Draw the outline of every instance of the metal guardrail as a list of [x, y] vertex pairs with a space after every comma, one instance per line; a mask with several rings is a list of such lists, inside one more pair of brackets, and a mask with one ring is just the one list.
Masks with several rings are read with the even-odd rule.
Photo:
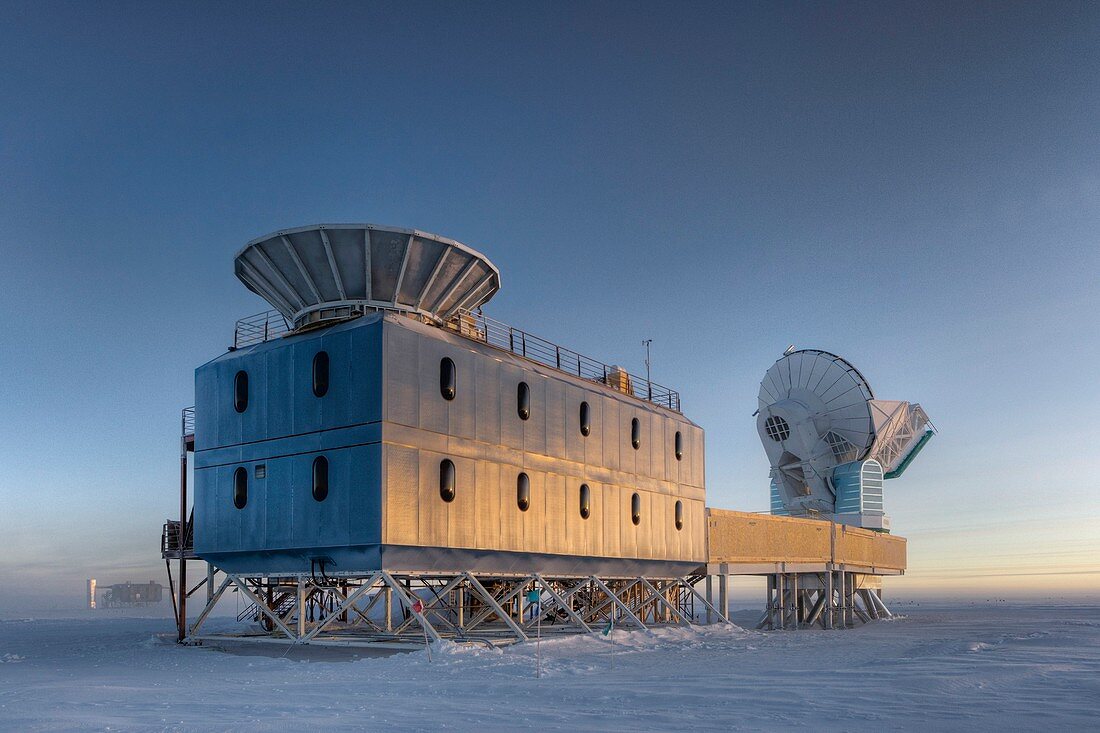
[[462, 311], [445, 325], [450, 329], [466, 337], [576, 376], [606, 385], [632, 396], [680, 412], [679, 392], [626, 372], [617, 366], [609, 365], [475, 312]]
[[195, 429], [195, 406], [183, 408], [181, 416], [181, 437], [185, 437], [190, 435], [194, 435]]
[[168, 519], [162, 527], [161, 546], [162, 559], [170, 559], [191, 558], [195, 557], [194, 552], [193, 523], [189, 523], [185, 537], [181, 536], [180, 521]]
[[[472, 311], [462, 310], [443, 325], [447, 328], [466, 337], [573, 375], [609, 386], [631, 396], [680, 412], [680, 399], [677, 391], [629, 373], [620, 368], [583, 355], [547, 340]], [[237, 320], [235, 329], [234, 349], [264, 342], [290, 332], [289, 324], [278, 311], [272, 310]]]
[[265, 342], [289, 332], [290, 328], [285, 318], [277, 310], [271, 310], [240, 319], [235, 323], [234, 340], [234, 349]]

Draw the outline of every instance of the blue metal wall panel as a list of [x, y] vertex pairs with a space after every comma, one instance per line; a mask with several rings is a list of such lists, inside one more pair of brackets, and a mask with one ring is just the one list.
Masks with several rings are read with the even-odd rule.
[[236, 369], [231, 368], [226, 375], [226, 382], [229, 386], [221, 402], [227, 406], [226, 415], [231, 421], [235, 418], [239, 425], [240, 442], [251, 442], [269, 437], [267, 418], [267, 407], [270, 395], [272, 403], [280, 404], [281, 394], [270, 394], [271, 388], [267, 381], [267, 365], [271, 350], [267, 349], [256, 354], [256, 358], [243, 360], [234, 365], [230, 362], [226, 362], [227, 366], [244, 369], [248, 372], [249, 394], [247, 408], [243, 413], [237, 413], [232, 404], [232, 385], [235, 378]]
[[[262, 435], [249, 437], [269, 437], [304, 433], [316, 429], [316, 425], [309, 426], [308, 419], [303, 420], [305, 411], [301, 383], [304, 376], [295, 356], [298, 351], [314, 351], [315, 338], [302, 342], [290, 344], [283, 348], [266, 350], [263, 355], [266, 362], [266, 384], [250, 384], [254, 392], [261, 390], [272, 395], [271, 407], [268, 411], [266, 425]], [[312, 407], [315, 413], [319, 414], [319, 406], [306, 403]], [[311, 392], [307, 392], [309, 397], [313, 397]]]
[[230, 488], [230, 508], [238, 513], [239, 523], [239, 547], [243, 549], [260, 549], [268, 547], [266, 523], [267, 506], [270, 498], [272, 503], [277, 503], [280, 497], [271, 494], [266, 490], [266, 479], [259, 480], [255, 478], [256, 464], [245, 464], [248, 475], [248, 502], [243, 510], [236, 510], [231, 501], [233, 479], [232, 474], [235, 469], [225, 469], [223, 475]]
[[[212, 472], [208, 475], [203, 471], [196, 469], [193, 474], [196, 485], [194, 493], [194, 541], [196, 546], [215, 546], [220, 513], [218, 509], [218, 501], [216, 479]], [[204, 484], [204, 489], [200, 492], [197, 485], [201, 480]]]
[[352, 332], [344, 331], [324, 334], [310, 350], [302, 349], [300, 355], [302, 362], [299, 372], [309, 383], [300, 386], [295, 393], [308, 403], [308, 398], [313, 397], [312, 386], [312, 363], [315, 354], [322, 349], [329, 354], [330, 375], [328, 392], [323, 399], [314, 398], [312, 404], [319, 407], [319, 429], [326, 430], [362, 422], [361, 416], [356, 414], [351, 398], [358, 387], [351, 380], [351, 367], [359, 358], [352, 348]]
[[774, 478], [770, 482], [770, 506], [772, 515], [785, 516], [789, 516], [789, 512], [782, 500], [779, 493], [779, 489]]
[[277, 458], [290, 455], [325, 450], [332, 450], [379, 442], [381, 438], [381, 423], [371, 423], [326, 431], [208, 450], [196, 455], [195, 466], [200, 469], [223, 465]]
[[374, 488], [382, 485], [382, 449], [381, 442], [347, 449], [351, 459], [346, 466], [347, 474], [341, 478], [351, 489], [348, 493], [348, 515], [349, 519], [348, 542], [352, 545], [381, 543], [382, 496], [381, 491]]
[[[202, 478], [213, 479], [215, 487], [215, 503], [218, 520], [215, 528], [214, 547], [219, 548], [239, 548], [241, 536], [240, 528], [241, 522], [241, 514], [233, 507], [232, 467], [209, 470], [202, 472]], [[196, 470], [196, 493], [201, 489], [202, 483]], [[195, 542], [196, 548], [200, 547], [200, 536], [195, 536]], [[200, 518], [196, 517], [197, 524]]]
[[[271, 549], [303, 548], [378, 542], [381, 536], [381, 452], [379, 443], [344, 448], [305, 452], [196, 469], [196, 550], [200, 553]], [[313, 498], [312, 468], [314, 459], [322, 454], [329, 460], [329, 493], [322, 502]], [[241, 466], [248, 471], [248, 494], [245, 508], [237, 509], [233, 503], [233, 474]], [[256, 466], [263, 464], [265, 477], [256, 479]], [[311, 436], [294, 439], [305, 443]]]
[[836, 513], [859, 513], [861, 505], [861, 477], [862, 462], [856, 461], [838, 466], [833, 470], [832, 481], [836, 494], [835, 509]]
[[219, 392], [216, 367], [211, 363], [197, 369], [195, 375], [195, 391], [196, 405], [202, 404], [207, 408], [200, 414], [197, 410], [195, 416], [195, 448], [198, 452], [211, 447], [222, 445], [220, 430], [220, 418], [221, 412], [217, 403]]
[[[377, 318], [365, 318], [321, 331], [273, 341], [226, 354], [196, 370], [195, 539], [196, 553], [236, 564], [265, 553], [280, 552], [285, 562], [301, 567], [300, 559], [328, 554], [323, 548], [381, 541], [381, 325]], [[323, 454], [329, 460], [329, 493], [323, 502], [313, 499], [313, 458]], [[320, 349], [329, 353], [329, 391], [320, 399], [313, 392], [313, 359]], [[249, 374], [248, 409], [239, 414], [233, 407], [233, 382], [241, 369]], [[239, 466], [248, 470], [248, 502], [239, 510], [233, 504], [233, 474]], [[256, 466], [263, 464], [263, 478], [256, 478]]]
[[289, 546], [293, 531], [294, 519], [295, 494], [309, 488], [301, 485], [300, 477], [293, 475], [289, 465], [278, 465], [279, 459], [267, 461], [267, 476], [263, 481], [263, 490], [271, 500], [266, 503], [266, 528], [267, 532], [266, 543], [274, 545], [275, 541], [281, 540], [284, 546]]
[[[227, 353], [196, 370], [196, 451], [313, 432], [320, 430], [381, 420], [381, 324], [378, 318], [363, 318], [324, 330], [276, 340]], [[317, 398], [312, 392], [312, 364], [314, 355], [322, 349], [330, 354], [330, 388], [325, 397]], [[242, 369], [249, 374], [249, 404], [244, 413], [237, 413], [233, 405], [233, 384], [236, 373]]]

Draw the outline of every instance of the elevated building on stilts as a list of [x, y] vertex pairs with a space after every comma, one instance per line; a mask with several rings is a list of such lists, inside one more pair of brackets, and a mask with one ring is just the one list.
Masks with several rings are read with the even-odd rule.
[[[488, 317], [481, 310], [500, 288], [500, 273], [484, 255], [456, 241], [419, 231], [367, 225], [319, 225], [276, 232], [248, 243], [235, 257], [236, 276], [276, 309], [238, 322], [230, 350], [195, 370], [195, 406], [183, 412], [180, 517], [165, 524], [162, 540], [182, 641], [202, 642], [207, 615], [227, 592], [246, 600], [237, 640], [346, 645], [405, 645], [422, 637], [488, 643], [524, 641], [534, 629], [580, 633], [613, 624], [646, 628], [654, 624], [689, 624], [702, 617], [726, 623], [728, 574], [769, 575], [769, 626], [843, 625], [867, 578], [905, 570], [904, 540], [882, 535], [863, 548], [867, 565], [838, 561], [876, 510], [871, 459], [862, 454], [836, 466], [831, 480], [838, 512], [859, 515], [861, 522], [747, 515], [706, 509], [703, 430], [683, 415], [678, 392]], [[828, 535], [829, 552], [797, 556], [791, 542], [801, 521]], [[797, 407], [777, 401], [761, 409], [792, 424]], [[195, 560], [204, 562], [207, 576], [190, 588], [186, 569]], [[860, 613], [870, 619], [888, 611], [864, 594]], [[204, 608], [191, 620], [186, 602], [203, 588]], [[772, 483], [784, 492], [790, 469], [782, 461]], [[699, 591], [718, 574], [721, 598]]]

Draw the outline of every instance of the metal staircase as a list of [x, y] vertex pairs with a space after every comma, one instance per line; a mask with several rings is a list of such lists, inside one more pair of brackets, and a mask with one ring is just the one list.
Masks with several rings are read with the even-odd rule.
[[[296, 605], [296, 592], [281, 593], [272, 607], [273, 612], [281, 618]], [[249, 619], [256, 621], [263, 621], [262, 616], [258, 604], [254, 603], [238, 614], [237, 621], [240, 622]]]

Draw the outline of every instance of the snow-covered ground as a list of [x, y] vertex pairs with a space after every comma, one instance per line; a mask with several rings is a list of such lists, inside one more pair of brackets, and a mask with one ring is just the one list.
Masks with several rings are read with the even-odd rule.
[[[1088, 605], [905, 606], [906, 617], [846, 631], [756, 632], [727, 627], [658, 630], [651, 635], [617, 629], [614, 650], [605, 636], [573, 637], [541, 642], [542, 678], [535, 679], [535, 644], [493, 650], [448, 646], [436, 650], [430, 663], [424, 651], [383, 655], [283, 647], [265, 653], [178, 647], [160, 637], [171, 630], [170, 619], [126, 618], [0, 622], [0, 729], [7, 730], [466, 730], [769, 730], [797, 726], [815, 730], [1097, 730], [1100, 726], [1100, 607]], [[743, 623], [756, 614], [738, 614]]]

